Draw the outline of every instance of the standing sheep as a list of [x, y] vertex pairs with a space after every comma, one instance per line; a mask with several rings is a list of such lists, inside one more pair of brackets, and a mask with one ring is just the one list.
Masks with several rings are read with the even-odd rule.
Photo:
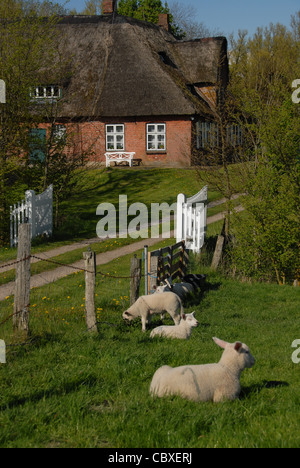
[[163, 366], [156, 371], [153, 377], [150, 387], [150, 393], [159, 397], [167, 395], [179, 395], [185, 398], [195, 401], [208, 401], [219, 402], [223, 400], [234, 400], [239, 396], [241, 388], [240, 383], [240, 376], [242, 371], [246, 368], [252, 367], [255, 363], [255, 359], [250, 353], [248, 346], [240, 342], [228, 343], [217, 338], [213, 338], [216, 344], [225, 349], [219, 363], [202, 365], [189, 365], [173, 368], [169, 366]]
[[179, 325], [171, 326], [160, 326], [152, 330], [150, 337], [152, 338], [155, 336], [161, 336], [171, 338], [185, 339], [189, 339], [191, 335], [192, 328], [197, 327], [199, 323], [194, 316], [195, 312], [188, 314], [183, 314], [180, 321]]
[[151, 315], [161, 313], [165, 311], [169, 313], [173, 320], [176, 326], [180, 323], [180, 317], [183, 313], [183, 309], [181, 301], [179, 297], [175, 294], [171, 292], [165, 292], [165, 293], [142, 296], [130, 307], [123, 313], [122, 317], [126, 320], [132, 320], [138, 317], [141, 317], [142, 325], [142, 331], [146, 331], [146, 326], [151, 320]]

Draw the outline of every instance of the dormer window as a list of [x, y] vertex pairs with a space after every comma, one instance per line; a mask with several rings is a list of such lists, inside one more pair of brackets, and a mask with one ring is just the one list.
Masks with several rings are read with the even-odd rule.
[[56, 85], [48, 85], [46, 86], [38, 86], [35, 88], [31, 90], [31, 97], [35, 100], [54, 100], [58, 99], [62, 97], [62, 88]]

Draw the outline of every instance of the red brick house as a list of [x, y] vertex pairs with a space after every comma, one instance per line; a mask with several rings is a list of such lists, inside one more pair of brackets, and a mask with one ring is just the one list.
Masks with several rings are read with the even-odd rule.
[[207, 127], [213, 119], [212, 109], [226, 87], [228, 82], [227, 40], [223, 37], [184, 41], [176, 40], [169, 31], [167, 15], [160, 15], [159, 26], [117, 15], [114, 11], [114, 0], [105, 0], [103, 16], [62, 16], [57, 24], [59, 53], [65, 60], [63, 79], [56, 76], [54, 71], [47, 71], [47, 81], [37, 88], [33, 96], [34, 100], [49, 99], [58, 103], [57, 119], [60, 131], [71, 126], [76, 129], [79, 144], [83, 151], [90, 148], [93, 154], [92, 159], [100, 163], [105, 163], [105, 153], [112, 151], [135, 152], [135, 158], [141, 159], [143, 165], [171, 166], [191, 166], [192, 145], [200, 147], [205, 138]]

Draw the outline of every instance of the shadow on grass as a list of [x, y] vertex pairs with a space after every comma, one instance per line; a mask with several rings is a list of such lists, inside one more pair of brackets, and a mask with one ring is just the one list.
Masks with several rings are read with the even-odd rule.
[[46, 398], [57, 396], [62, 396], [76, 391], [84, 385], [85, 388], [90, 388], [99, 383], [99, 378], [95, 376], [82, 376], [70, 381], [64, 382], [44, 390], [40, 390], [21, 397], [10, 398], [7, 402], [0, 406], [0, 411], [2, 411], [20, 406], [22, 406], [28, 402], [37, 402]]
[[190, 307], [198, 305], [210, 291], [214, 291], [219, 289], [222, 283], [218, 282], [214, 283], [210, 283], [206, 281], [205, 280], [199, 290], [194, 293], [191, 293], [187, 296], [186, 297], [183, 302], [184, 307]]
[[283, 381], [273, 381], [263, 380], [262, 382], [251, 385], [248, 387], [243, 387], [240, 395], [240, 399], [244, 399], [248, 398], [250, 394], [254, 393], [258, 393], [265, 389], [271, 389], [284, 387], [288, 387], [289, 385], [287, 382]]

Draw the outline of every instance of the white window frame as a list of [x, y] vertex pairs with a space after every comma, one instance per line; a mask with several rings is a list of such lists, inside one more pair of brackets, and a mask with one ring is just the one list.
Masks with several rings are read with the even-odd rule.
[[[119, 152], [125, 151], [125, 125], [123, 124], [106, 124], [106, 151]], [[122, 136], [122, 140], [120, 140], [121, 135]], [[121, 146], [120, 142], [122, 142]]]
[[[146, 148], [148, 152], [166, 151], [166, 123], [150, 123], [148, 124], [147, 125], [147, 129]], [[162, 126], [162, 129], [158, 128]], [[163, 136], [163, 139], [159, 138]]]
[[36, 100], [51, 100], [60, 99], [62, 96], [62, 90], [60, 86], [56, 85], [48, 85], [46, 86], [38, 86], [31, 91], [31, 97]]
[[66, 143], [67, 137], [67, 129], [64, 125], [60, 124], [55, 124], [53, 127], [52, 131], [53, 133], [53, 138], [56, 143], [62, 143], [62, 142]]

